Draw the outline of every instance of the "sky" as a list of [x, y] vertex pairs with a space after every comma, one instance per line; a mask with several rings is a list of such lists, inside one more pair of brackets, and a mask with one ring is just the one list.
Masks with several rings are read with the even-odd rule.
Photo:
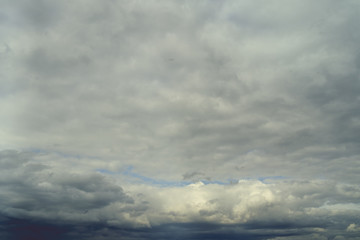
[[221, 239], [288, 240], [315, 239], [326, 240], [360, 240], [360, 27], [360, 1], [354, 0], [206, 0], [192, 1], [156, 0], [74, 0], [53, 1], [37, 0], [0, 0], [0, 238], [9, 240], [46, 239], [113, 240], [178, 239], [201, 240]]

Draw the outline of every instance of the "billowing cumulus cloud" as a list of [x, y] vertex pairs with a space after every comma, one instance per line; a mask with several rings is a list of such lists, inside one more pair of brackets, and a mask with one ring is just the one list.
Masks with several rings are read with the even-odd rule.
[[125, 225], [130, 224], [135, 221], [126, 220], [132, 216], [139, 216], [141, 212], [141, 208], [136, 208], [134, 200], [124, 192], [120, 186], [111, 183], [109, 180], [97, 173], [82, 173], [74, 170], [60, 169], [35, 161], [29, 153], [19, 153], [12, 151], [1, 151], [1, 196], [2, 214], [6, 216], [20, 218], [36, 218], [53, 221], [67, 221], [71, 222], [76, 221], [94, 222], [103, 221], [118, 221]]
[[[303, 237], [308, 234], [316, 236], [313, 238], [334, 236], [339, 233], [354, 237], [360, 231], [356, 223], [360, 213], [360, 206], [357, 202], [360, 196], [359, 186], [339, 183], [326, 180], [299, 181], [287, 180], [242, 180], [230, 184], [208, 183], [199, 182], [180, 186], [170, 186], [164, 187], [145, 184], [124, 183], [126, 191], [121, 187], [121, 177], [107, 177], [102, 173], [95, 173], [84, 171], [75, 165], [68, 169], [60, 168], [50, 160], [54, 156], [25, 152], [1, 151], [1, 175], [0, 190], [2, 223], [6, 226], [3, 232], [10, 234], [15, 239], [20, 237], [9, 230], [18, 224], [29, 225], [33, 228], [39, 228], [41, 232], [49, 228], [63, 232], [70, 240], [75, 231], [88, 231], [93, 228], [98, 229], [92, 234], [109, 235], [121, 233], [129, 237], [136, 233], [148, 238], [158, 239], [158, 234], [163, 234], [167, 239], [174, 230], [178, 234], [185, 232], [190, 236], [201, 238], [207, 235], [212, 236], [216, 239], [227, 234], [231, 237], [247, 236], [252, 239], [264, 239], [273, 236], [296, 236]], [[77, 225], [82, 226], [83, 230], [77, 230]], [[79, 239], [91, 239], [83, 235]], [[150, 229], [157, 229], [153, 233]], [[197, 226], [194, 230], [192, 225]]]
[[20, 239], [26, 236], [14, 235], [19, 226], [30, 224], [35, 229], [58, 229], [63, 239], [115, 239], [120, 235], [125, 239], [214, 239], [356, 239], [359, 226], [359, 208], [360, 106], [359, 51], [360, 32], [358, 28], [360, 6], [357, 1], [246, 1], [70, 1], [54, 2], [38, 0], [16, 1], [4, 0], [0, 11], [0, 77], [1, 223], [1, 233], [9, 239]]

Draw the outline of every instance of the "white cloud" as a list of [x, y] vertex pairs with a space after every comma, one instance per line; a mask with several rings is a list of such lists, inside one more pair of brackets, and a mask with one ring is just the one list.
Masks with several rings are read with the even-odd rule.
[[353, 223], [349, 225], [346, 230], [350, 232], [356, 232], [360, 231], [360, 226], [356, 225], [358, 224]]

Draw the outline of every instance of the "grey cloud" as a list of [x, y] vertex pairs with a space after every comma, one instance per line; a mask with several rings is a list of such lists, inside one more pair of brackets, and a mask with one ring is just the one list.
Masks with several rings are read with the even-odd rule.
[[204, 174], [200, 172], [188, 172], [184, 174], [183, 175], [183, 180], [187, 180], [192, 179], [193, 181], [194, 177], [196, 179], [198, 177], [202, 177]]
[[36, 28], [45, 29], [49, 27], [54, 24], [59, 17], [59, 6], [53, 3], [50, 3], [46, 1], [40, 0], [35, 0], [37, 1], [27, 2], [24, 6], [23, 4], [24, 7], [21, 12], [21, 14], [25, 17], [23, 21], [27, 22]]
[[[2, 210], [2, 215], [18, 218], [24, 218], [47, 219], [51, 221], [61, 221], [65, 220], [72, 221], [96, 222], [100, 221], [111, 221], [112, 217], [109, 218], [107, 214], [107, 208], [111, 208], [120, 215], [124, 213], [128, 213], [135, 217], [139, 217], [144, 209], [140, 206], [136, 207], [133, 199], [125, 193], [121, 187], [112, 183], [99, 174], [93, 173], [81, 173], [70, 170], [59, 169], [36, 162], [36, 155], [12, 151], [2, 151], [1, 154], [1, 186], [0, 190]], [[9, 169], [8, 161], [14, 163]], [[117, 216], [116, 221], [122, 221], [121, 217]], [[123, 219], [123, 222], [127, 222], [131, 221]]]
[[[304, 237], [313, 238], [355, 237], [341, 232], [356, 220], [351, 213], [348, 218], [338, 214], [355, 202], [359, 189], [355, 186], [359, 181], [359, 57], [358, 44], [360, 35], [356, 25], [359, 20], [359, 4], [355, 1], [280, 1], [270, 3], [254, 1], [199, 2], [155, 1], [78, 1], [53, 3], [36, 1], [6, 1], [0, 12], [2, 42], [0, 46], [0, 107], [2, 111], [0, 125], [0, 149], [36, 150], [40, 153], [1, 151], [2, 192], [6, 214], [13, 217], [58, 216], [63, 219], [102, 221], [106, 219], [116, 225], [126, 222], [147, 226], [150, 215], [153, 222], [200, 221], [205, 219], [214, 221], [234, 221], [237, 201], [249, 204], [249, 210], [244, 212], [254, 224], [269, 224], [271, 215], [281, 218], [294, 224], [309, 216], [314, 226], [327, 228], [329, 222], [335, 221], [340, 232], [327, 233], [308, 231]], [[173, 194], [186, 195], [196, 202], [197, 197], [186, 187], [180, 191], [142, 188], [133, 196], [111, 181], [115, 178], [124, 188], [135, 189], [120, 172], [132, 166], [132, 173], [147, 179], [169, 182], [208, 180], [223, 182], [245, 179], [280, 179], [273, 189], [269, 184], [260, 190], [250, 181], [247, 186], [229, 188], [230, 192], [237, 189], [244, 195], [267, 190], [274, 195], [279, 194], [278, 202], [270, 203], [259, 193], [258, 205], [252, 205], [256, 198], [224, 198], [213, 195], [211, 185], [203, 187], [203, 208], [178, 211], [161, 208], [160, 203], [183, 207], [183, 203], [175, 203], [163, 197]], [[105, 169], [112, 173], [110, 180], [102, 175], [94, 173], [95, 169]], [[257, 238], [291, 238], [293, 233], [286, 232], [283, 236], [262, 236]], [[40, 210], [49, 209], [48, 216]], [[325, 181], [318, 185], [317, 179]]]
[[[53, 56], [49, 56], [51, 52], [49, 53], [45, 51], [47, 50], [39, 48], [41, 49], [35, 49], [30, 55], [26, 62], [29, 68], [35, 73], [49, 77], [53, 78], [56, 74], [57, 78], [64, 77], [70, 73], [68, 72], [73, 72], [74, 69], [77, 69], [82, 65], [86, 66], [89, 60], [86, 56], [78, 56], [72, 58], [68, 57], [68, 58], [61, 59], [61, 57]], [[85, 66], [82, 70], [86, 70]], [[54, 81], [50, 78], [50, 82]], [[48, 91], [51, 89], [43, 89]]]
[[29, 28], [33, 30], [42, 32], [47, 30], [59, 21], [61, 17], [60, 9], [63, 7], [59, 4], [53, 3], [41, 0], [27, 1], [20, 1], [14, 2], [5, 0], [4, 2], [6, 7], [5, 12], [6, 20], [11, 23], [19, 27], [27, 29]]
[[[231, 239], [247, 236], [251, 239], [264, 239], [283, 236], [312, 236], [329, 237], [337, 235], [353, 236], [357, 225], [350, 225], [356, 222], [360, 210], [357, 200], [360, 195], [359, 186], [326, 181], [317, 181], [269, 180], [265, 182], [254, 180], [243, 180], [236, 183], [225, 185], [196, 183], [181, 187], [153, 187], [145, 185], [127, 185], [124, 191], [118, 184], [119, 180], [116, 175], [104, 176], [100, 174], [81, 172], [81, 165], [73, 164], [73, 168], [66, 171], [60, 166], [52, 163], [46, 164], [50, 156], [46, 154], [11, 151], [1, 151], [1, 182], [0, 187], [2, 220], [5, 224], [4, 232], [12, 235], [9, 219], [22, 219], [26, 225], [36, 224], [40, 228], [50, 225], [64, 230], [64, 238], [76, 235], [80, 239], [96, 239], [103, 235], [110, 239], [115, 235], [120, 233], [134, 239], [168, 237], [168, 230], [179, 227], [196, 239], [223, 237]], [[192, 228], [200, 223], [201, 234]], [[77, 227], [84, 226], [83, 230], [76, 230]], [[196, 172], [188, 174], [197, 176]]]

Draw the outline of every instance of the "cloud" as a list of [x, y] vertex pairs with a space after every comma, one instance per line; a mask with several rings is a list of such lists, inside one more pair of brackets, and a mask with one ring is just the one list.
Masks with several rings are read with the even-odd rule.
[[[156, 239], [164, 238], [174, 228], [190, 234], [179, 238], [212, 238], [209, 235], [231, 239], [233, 235], [223, 235], [228, 231], [248, 239], [325, 238], [355, 238], [355, 232], [345, 230], [352, 224], [357, 224], [355, 216], [358, 211], [359, 183], [359, 62], [359, 4], [355, 1], [295, 1], [289, 4], [285, 1], [268, 2], [258, 1], [194, 2], [160, 1], [77, 1], [52, 3], [40, 0], [29, 1], [5, 1], [0, 12], [1, 29], [0, 58], [0, 129], [2, 214], [7, 222], [17, 219], [27, 222], [36, 219], [40, 225], [45, 221], [58, 219], [62, 225], [65, 221], [87, 224], [80, 232], [85, 235], [87, 227], [98, 225], [95, 239], [105, 234], [110, 240], [115, 232], [141, 239], [150, 234]], [[216, 227], [211, 234], [205, 230], [204, 222]], [[160, 231], [158, 235], [145, 228], [150, 226]], [[71, 234], [77, 231], [69, 227]]]
[[[257, 4], [246, 1], [242, 3], [229, 2], [220, 4], [198, 3], [137, 3], [113, 2], [85, 4], [80, 1], [73, 3], [51, 4], [40, 1], [34, 8], [24, 3], [7, 4], [7, 27], [3, 28], [4, 41], [5, 65], [9, 66], [4, 78], [6, 89], [2, 97], [2, 107], [7, 113], [2, 130], [6, 139], [2, 144], [3, 148], [26, 149], [32, 148], [61, 152], [74, 155], [88, 155], [109, 159], [118, 159], [112, 163], [119, 168], [131, 164], [145, 175], [154, 175], [171, 180], [178, 180], [188, 173], [201, 171], [207, 178], [218, 179], [278, 175], [314, 178], [319, 176], [356, 183], [357, 178], [350, 170], [355, 168], [358, 154], [358, 123], [357, 105], [358, 73], [356, 49], [358, 36], [352, 23], [357, 16], [352, 4], [329, 3], [323, 2], [298, 4], [297, 14], [289, 14], [294, 6], [285, 6], [279, 2], [273, 5], [265, 4], [259, 9]], [[336, 162], [324, 169], [322, 163], [329, 160]], [[335, 171], [343, 161], [348, 162], [340, 171]], [[159, 171], [163, 165], [170, 171]], [[20, 15], [33, 20], [21, 20]], [[9, 24], [16, 21], [16, 27]]]
[[133, 199], [125, 193], [121, 187], [112, 183], [102, 175], [95, 173], [82, 173], [75, 170], [70, 170], [60, 169], [40, 163], [38, 159], [34, 158], [34, 154], [28, 153], [21, 153], [9, 150], [1, 152], [1, 188], [0, 193], [2, 200], [1, 204], [2, 208], [2, 215], [8, 217], [17, 218], [47, 220], [51, 222], [61, 222], [65, 221], [74, 222], [109, 222], [127, 224], [133, 224], [132, 217], [134, 219], [140, 215], [143, 207], [133, 207], [136, 205]]
[[[150, 229], [157, 229], [168, 237], [170, 229], [175, 228], [179, 233], [183, 231], [202, 237], [209, 236], [224, 236], [230, 238], [248, 235], [250, 239], [264, 239], [265, 235], [269, 237], [313, 234], [321, 236], [335, 236], [337, 228], [343, 228], [342, 234], [352, 233], [357, 230], [356, 220], [360, 211], [360, 207], [357, 203], [360, 193], [358, 185], [342, 184], [323, 180], [297, 181], [280, 179], [258, 180], [241, 180], [237, 183], [225, 184], [199, 182], [182, 186], [150, 186], [145, 183], [124, 183], [125, 189], [119, 186], [126, 177], [107, 173], [83, 172], [80, 166], [73, 165], [71, 169], [60, 168], [49, 161], [50, 155], [43, 153], [20, 152], [8, 150], [1, 152], [0, 164], [1, 174], [0, 184], [1, 210], [6, 233], [13, 234], [11, 225], [17, 228], [16, 220], [22, 221], [27, 226], [35, 223], [34, 228], [55, 228], [71, 235], [76, 230], [68, 225], [80, 225], [87, 229], [93, 226], [100, 232], [108, 232], [109, 236], [123, 231], [126, 237], [136, 233], [157, 237], [156, 231], [150, 234]], [[192, 228], [200, 223], [201, 234]], [[225, 235], [228, 230], [231, 234]]]
[[353, 223], [349, 225], [346, 230], [350, 232], [356, 232], [360, 231], [360, 228], [357, 224]]

